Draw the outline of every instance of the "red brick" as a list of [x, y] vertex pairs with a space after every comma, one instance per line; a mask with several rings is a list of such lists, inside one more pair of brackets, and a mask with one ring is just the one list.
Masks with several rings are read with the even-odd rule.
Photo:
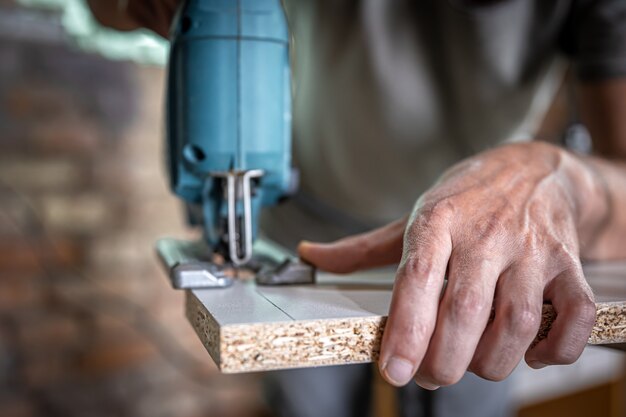
[[38, 237], [21, 237], [16, 239], [0, 240], [0, 274], [14, 274], [20, 272], [26, 272], [33, 273], [42, 272], [42, 268], [75, 267], [80, 265], [84, 258], [84, 249], [81, 241], [79, 240], [64, 238]]

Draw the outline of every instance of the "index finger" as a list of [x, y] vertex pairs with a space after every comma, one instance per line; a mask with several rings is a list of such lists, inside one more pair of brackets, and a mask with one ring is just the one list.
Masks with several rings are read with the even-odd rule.
[[450, 235], [445, 230], [435, 231], [429, 227], [419, 229], [414, 232], [408, 230], [405, 239], [405, 254], [397, 272], [389, 314], [383, 337], [379, 364], [382, 375], [391, 385], [402, 386], [409, 382], [417, 370], [426, 352], [436, 321], [440, 294], [443, 286], [447, 265], [452, 249]]

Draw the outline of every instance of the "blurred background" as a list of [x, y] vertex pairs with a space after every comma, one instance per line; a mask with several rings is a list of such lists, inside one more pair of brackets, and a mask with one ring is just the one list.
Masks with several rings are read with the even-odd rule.
[[[163, 170], [162, 129], [162, 101], [167, 43], [146, 32], [120, 34], [96, 26], [80, 0], [0, 0], [0, 417], [64, 416], [194, 417], [199, 416], [267, 416], [258, 375], [221, 376], [183, 315], [183, 293], [171, 290], [152, 250], [158, 236], [187, 236], [177, 200], [168, 192]], [[520, 416], [624, 416], [624, 355], [606, 350], [587, 349], [582, 361], [574, 366], [532, 372], [522, 365], [515, 375], [515, 397]], [[378, 379], [374, 393], [377, 416], [395, 416], [392, 389]], [[546, 132], [561, 130], [557, 116], [545, 124]]]
[[265, 416], [255, 376], [221, 377], [184, 316], [183, 293], [171, 290], [152, 249], [157, 236], [184, 236], [186, 232], [178, 201], [169, 194], [163, 170], [162, 124], [165, 42], [142, 33], [120, 34], [96, 27], [80, 1], [19, 2], [0, 0], [0, 417], [71, 416]]

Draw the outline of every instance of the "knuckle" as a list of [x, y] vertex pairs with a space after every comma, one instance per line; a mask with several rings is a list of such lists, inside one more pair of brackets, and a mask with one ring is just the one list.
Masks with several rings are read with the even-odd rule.
[[499, 252], [494, 252], [493, 247], [487, 244], [480, 245], [477, 245], [473, 252], [470, 255], [475, 268], [478, 273], [483, 274], [495, 273], [501, 261], [500, 254]]
[[453, 318], [458, 321], [467, 321], [472, 320], [478, 315], [484, 311], [485, 307], [484, 297], [481, 290], [477, 287], [472, 285], [466, 285], [456, 290], [455, 290], [451, 297], [449, 306], [450, 312]]
[[421, 320], [414, 314], [401, 314], [407, 311], [391, 311], [388, 318], [383, 335], [383, 342], [381, 348], [383, 350], [390, 348], [394, 351], [408, 358], [414, 357], [419, 350], [420, 345], [429, 341], [434, 328], [434, 323], [428, 320]]
[[595, 324], [596, 316], [597, 312], [595, 303], [592, 297], [588, 294], [584, 294], [581, 298], [581, 300], [579, 303], [578, 310], [581, 323], [583, 325], [590, 328]]
[[413, 280], [420, 277], [431, 276], [435, 271], [435, 267], [433, 262], [430, 257], [422, 256], [414, 256], [406, 259], [401, 268], [403, 275], [407, 277], [408, 279]]
[[519, 246], [533, 264], [540, 265], [545, 262], [546, 254], [547, 253], [544, 248], [544, 243], [545, 237], [543, 234], [533, 233], [524, 233], [519, 239]]
[[510, 375], [516, 367], [520, 357], [520, 345], [510, 338], [508, 338], [505, 342], [495, 346], [491, 346], [488, 350], [482, 350], [482, 352], [477, 352], [471, 362], [470, 369], [474, 374], [491, 381], [501, 381]]
[[594, 326], [597, 312], [593, 294], [590, 288], [582, 277], [580, 285], [574, 291], [573, 295], [570, 297], [569, 302], [565, 309], [564, 313], [568, 315], [570, 320], [574, 321], [579, 329], [590, 330]]
[[414, 258], [421, 258], [432, 259], [434, 253], [442, 248], [446, 243], [444, 238], [447, 234], [446, 228], [427, 221], [425, 222], [416, 218], [407, 229], [404, 238], [404, 254]]
[[440, 221], [448, 221], [454, 214], [454, 204], [450, 197], [445, 197], [429, 203], [424, 204], [420, 209], [420, 214], [423, 220], [427, 221], [429, 223]]
[[502, 260], [495, 251], [491, 248], [489, 244], [479, 243], [472, 246], [465, 244], [457, 244], [452, 253], [450, 260], [450, 277], [461, 276], [469, 276], [473, 278], [486, 275], [495, 274], [500, 266]]
[[555, 350], [550, 356], [549, 362], [554, 364], [558, 364], [567, 365], [574, 363], [578, 358], [582, 352], [572, 346], [565, 346]]
[[504, 232], [504, 229], [498, 217], [491, 215], [490, 216], [486, 216], [475, 222], [473, 230], [475, 238], [479, 241], [491, 240], [495, 240], [502, 236]]
[[512, 302], [502, 308], [503, 319], [505, 327], [509, 333], [518, 334], [521, 336], [526, 337], [534, 336], [537, 332], [540, 326], [541, 316], [540, 312], [529, 302]]
[[567, 273], [575, 276], [582, 277], [582, 271], [579, 258], [577, 251], [572, 248], [570, 243], [564, 241], [559, 240], [555, 241], [551, 241], [545, 244], [546, 249], [546, 253], [553, 261], [557, 273]]
[[406, 347], [408, 351], [414, 351], [415, 349], [414, 343], [423, 340], [428, 340], [432, 331], [432, 326], [426, 324], [419, 320], [411, 320], [398, 323], [390, 330], [401, 337], [399, 339], [401, 342], [399, 348]]
[[473, 373], [480, 377], [490, 381], [501, 381], [505, 379], [510, 373], [509, 371], [494, 368], [490, 363], [483, 361], [479, 361], [472, 365], [471, 369]]

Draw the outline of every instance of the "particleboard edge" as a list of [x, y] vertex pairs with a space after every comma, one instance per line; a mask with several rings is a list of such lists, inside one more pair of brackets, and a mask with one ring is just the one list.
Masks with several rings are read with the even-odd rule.
[[621, 301], [617, 302], [604, 302], [596, 303], [596, 321], [589, 339], [588, 343], [593, 345], [619, 343], [626, 343], [626, 301]]
[[[337, 319], [304, 320], [247, 324], [236, 324], [221, 326], [207, 309], [191, 291], [186, 291], [186, 316], [205, 347], [222, 373], [237, 373], [333, 365], [375, 362], [378, 358], [380, 343], [386, 320], [385, 316], [378, 316]], [[596, 323], [587, 343], [594, 345], [626, 342], [626, 302], [596, 302], [597, 313]], [[538, 334], [538, 340], [545, 338], [555, 317], [551, 305], [544, 305], [541, 327]]]
[[185, 291], [185, 310], [186, 316], [192, 327], [198, 336], [201, 342], [216, 364], [220, 367], [221, 360], [220, 353], [220, 326], [213, 316], [191, 291]]
[[372, 362], [377, 360], [385, 317], [368, 317], [362, 318], [311, 320], [247, 325], [235, 325], [225, 326], [222, 330], [221, 347], [222, 345], [220, 369], [226, 373], [248, 372], [269, 370]]
[[237, 324], [221, 326], [206, 308], [190, 290], [186, 293], [186, 316], [205, 347], [222, 373], [235, 373], [345, 364], [367, 363], [377, 361], [382, 333], [386, 317], [377, 316], [340, 319], [305, 320], [247, 324]]

